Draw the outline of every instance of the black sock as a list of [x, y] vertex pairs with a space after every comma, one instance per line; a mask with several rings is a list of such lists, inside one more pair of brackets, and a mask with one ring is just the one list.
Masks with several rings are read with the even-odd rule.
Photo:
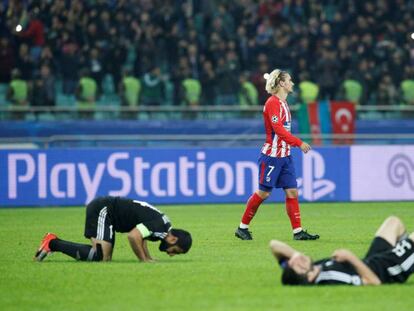
[[77, 260], [86, 261], [98, 261], [102, 259], [102, 250], [99, 255], [99, 247], [98, 252], [93, 249], [91, 245], [76, 243], [59, 239], [55, 239], [50, 241], [49, 248], [50, 246], [51, 251], [61, 252]]

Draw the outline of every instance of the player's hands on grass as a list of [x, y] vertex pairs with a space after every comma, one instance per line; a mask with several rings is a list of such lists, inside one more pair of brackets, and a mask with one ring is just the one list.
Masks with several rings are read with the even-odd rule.
[[311, 146], [307, 143], [306, 142], [302, 142], [302, 145], [301, 143], [300, 148], [303, 152], [304, 153], [306, 154], [310, 149], [311, 151]]
[[151, 259], [147, 259], [143, 260], [143, 262], [148, 263], [154, 263], [157, 261], [155, 259], [149, 258]]
[[351, 260], [354, 255], [351, 251], [344, 249], [338, 249], [333, 252], [332, 257], [335, 261], [342, 262], [347, 262]]

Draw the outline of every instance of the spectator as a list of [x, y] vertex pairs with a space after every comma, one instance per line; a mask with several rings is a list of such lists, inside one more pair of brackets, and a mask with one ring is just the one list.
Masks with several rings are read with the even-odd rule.
[[392, 80], [391, 76], [388, 73], [383, 75], [381, 79], [378, 87], [378, 91], [376, 92], [377, 100], [377, 104], [380, 105], [393, 105], [397, 104], [397, 89]]
[[[123, 78], [118, 87], [119, 91], [119, 95], [121, 99], [121, 103], [123, 107], [136, 107], [139, 105], [139, 101], [141, 90], [141, 84], [140, 80], [131, 75], [131, 70], [125, 69], [123, 73]], [[132, 114], [126, 112], [122, 114], [124, 118], [129, 118]]]
[[256, 41], [259, 46], [260, 47], [267, 46], [270, 42], [273, 36], [274, 30], [268, 17], [264, 17], [262, 21], [258, 26], [257, 30]]
[[178, 24], [174, 23], [170, 28], [166, 30], [165, 35], [164, 43], [166, 47], [165, 51], [166, 55], [165, 56], [167, 64], [167, 67], [171, 73], [174, 71], [174, 65], [178, 63], [179, 53], [179, 49], [178, 44], [180, 40], [180, 36]]
[[340, 65], [339, 70], [339, 75], [343, 77], [344, 77], [346, 73], [351, 65], [352, 57], [353, 53], [354, 52], [349, 49], [349, 41], [348, 37], [344, 36], [341, 36], [338, 41], [337, 52], [337, 58]]
[[216, 102], [217, 82], [216, 78], [216, 74], [214, 70], [212, 62], [206, 59], [203, 63], [203, 68], [201, 77], [200, 81], [202, 86], [202, 98], [201, 100], [203, 105], [214, 105]]
[[201, 93], [202, 91], [200, 82], [196, 79], [192, 78], [189, 76], [182, 81], [182, 85], [184, 93], [184, 100], [183, 104], [189, 107], [194, 107], [199, 106], [200, 102]]
[[220, 58], [218, 63], [218, 67], [216, 71], [217, 75], [217, 105], [237, 105], [237, 96], [239, 89], [239, 80], [238, 82], [239, 71], [237, 55], [233, 52], [228, 52], [226, 58]]
[[248, 39], [246, 27], [242, 25], [240, 25], [237, 30], [237, 34], [236, 41], [237, 50], [242, 68], [247, 69], [249, 70], [248, 65], [251, 60], [252, 56], [253, 56], [249, 46], [249, 39]]
[[40, 72], [37, 77], [34, 81], [31, 104], [33, 106], [55, 106], [55, 97], [56, 97], [54, 84], [55, 78], [52, 73], [50, 68], [47, 64], [43, 64], [40, 69]]
[[181, 105], [183, 98], [184, 98], [182, 86], [182, 82], [189, 74], [190, 76], [190, 66], [187, 58], [183, 56], [179, 58], [178, 65], [173, 69], [172, 74], [171, 80], [172, 80], [174, 92], [173, 97], [173, 104], [176, 106]]
[[145, 73], [142, 79], [142, 90], [141, 101], [142, 105], [147, 106], [158, 106], [164, 103], [165, 95], [165, 88], [163, 79], [160, 68], [158, 66], [154, 66], [146, 73]]
[[402, 99], [404, 104], [413, 105], [414, 105], [414, 69], [412, 68], [407, 67], [404, 72], [403, 79], [403, 80], [400, 85]]
[[404, 72], [404, 68], [406, 67], [402, 52], [398, 51], [397, 51], [392, 54], [390, 62], [388, 67], [393, 81], [402, 81], [403, 76]]
[[266, 100], [268, 96], [266, 92], [265, 87], [266, 82], [264, 78], [263, 79], [263, 74], [270, 71], [270, 66], [266, 54], [262, 53], [258, 55], [257, 61], [258, 63], [255, 70], [252, 74], [251, 80], [252, 82], [255, 86], [259, 93], [259, 102], [263, 104]]
[[125, 41], [119, 37], [121, 34], [117, 32], [116, 28], [112, 27], [109, 32], [111, 37], [110, 42], [107, 48], [108, 50], [105, 56], [106, 71], [112, 75], [114, 83], [114, 88], [118, 86], [121, 80], [122, 68], [126, 61], [127, 57], [127, 50]]
[[351, 72], [347, 72], [345, 79], [342, 84], [340, 92], [339, 99], [343, 99], [354, 103], [358, 105], [360, 103], [363, 93], [363, 88], [360, 82], [358, 81], [353, 77]]
[[208, 48], [206, 52], [209, 59], [215, 63], [217, 63], [218, 59], [223, 56], [223, 50], [225, 50], [226, 44], [225, 42], [217, 32], [211, 32], [210, 36], [209, 37], [209, 41]]
[[77, 104], [79, 111], [79, 117], [88, 119], [92, 118], [94, 109], [99, 95], [99, 90], [96, 81], [92, 77], [88, 69], [85, 68], [81, 70], [80, 77], [76, 90]]
[[15, 57], [14, 53], [15, 53], [14, 49], [10, 43], [9, 39], [5, 37], [0, 37], [0, 83], [10, 83], [12, 69], [14, 68], [15, 62]]
[[17, 56], [16, 66], [19, 70], [22, 79], [28, 81], [32, 79], [33, 74], [35, 66], [34, 67], [34, 62], [30, 54], [29, 47], [28, 45], [24, 43], [20, 45], [19, 49], [18, 58]]
[[298, 86], [299, 92], [299, 98], [301, 102], [301, 103], [308, 104], [316, 101], [318, 97], [319, 93], [319, 87], [317, 84], [310, 80], [310, 76], [308, 72], [304, 71], [305, 72], [300, 73], [299, 78], [300, 81]]
[[[218, 33], [224, 33], [222, 32], [224, 31], [226, 39], [231, 39], [234, 35], [235, 29], [235, 25], [233, 15], [228, 12], [229, 5], [221, 2], [218, 5], [216, 13], [214, 14], [213, 27], [217, 27], [216, 30], [220, 32]], [[222, 31], [219, 31], [221, 25]]]
[[89, 58], [87, 61], [87, 67], [90, 73], [91, 78], [95, 80], [96, 81], [99, 93], [102, 93], [102, 82], [104, 75], [104, 65], [102, 59], [101, 54], [98, 48], [92, 48], [89, 53]]
[[356, 80], [361, 83], [363, 91], [361, 100], [361, 104], [369, 104], [370, 100], [372, 102], [375, 85], [376, 74], [373, 68], [373, 64], [366, 59], [362, 59], [358, 65], [358, 68], [353, 74]]
[[29, 18], [27, 29], [19, 33], [16, 27], [16, 33], [19, 37], [27, 39], [27, 42], [30, 46], [30, 55], [33, 59], [37, 61], [40, 56], [42, 48], [45, 45], [44, 27], [43, 23], [38, 16], [40, 12], [37, 6], [31, 9], [28, 13], [28, 20]]
[[63, 93], [69, 95], [74, 95], [78, 80], [78, 72], [80, 69], [81, 63], [79, 50], [77, 44], [70, 38], [68, 33], [65, 33], [67, 37], [61, 48], [60, 70], [62, 78], [63, 86]]
[[320, 88], [320, 99], [330, 99], [335, 98], [337, 90], [338, 80], [337, 78], [340, 65], [336, 59], [336, 52], [332, 50], [324, 50], [321, 56], [316, 65], [317, 78], [317, 82]]
[[50, 46], [45, 46], [42, 50], [40, 57], [38, 66], [47, 65], [52, 73], [56, 72], [58, 67], [56, 61], [56, 59], [54, 55]]
[[278, 67], [288, 70], [292, 68], [291, 60], [290, 55], [289, 40], [289, 36], [285, 35], [281, 35], [279, 36], [275, 35], [275, 45], [273, 48], [271, 45], [270, 49], [272, 49], [272, 54], [271, 52], [272, 57], [270, 60], [271, 63], [276, 65]]
[[240, 76], [239, 80], [240, 84], [239, 98], [239, 102], [240, 106], [244, 107], [251, 106], [256, 106], [259, 104], [258, 97], [258, 92], [256, 88], [249, 80], [249, 73], [247, 72], [243, 72]]
[[188, 47], [188, 52], [187, 59], [188, 57], [191, 72], [191, 76], [196, 79], [199, 79], [201, 73], [200, 54], [196, 45], [191, 43]]
[[27, 107], [29, 103], [29, 86], [28, 82], [23, 79], [19, 70], [16, 68], [12, 70], [11, 76], [11, 80], [7, 92], [6, 97], [11, 103], [13, 112], [11, 116], [12, 119], [24, 119], [24, 113], [18, 111], [23, 108]]

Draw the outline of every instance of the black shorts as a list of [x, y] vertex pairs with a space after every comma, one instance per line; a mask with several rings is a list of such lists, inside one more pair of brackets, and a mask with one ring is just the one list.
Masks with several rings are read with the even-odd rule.
[[393, 247], [388, 241], [380, 237], [375, 237], [371, 243], [370, 247], [365, 257], [366, 258], [370, 257], [372, 255], [387, 251], [391, 250]]
[[108, 213], [108, 209], [107, 202], [101, 198], [97, 198], [92, 201], [87, 205], [86, 210], [86, 215], [84, 236], [87, 238], [94, 238], [98, 240], [103, 240], [110, 243], [114, 246], [115, 242], [115, 231], [114, 231], [110, 215]]
[[380, 279], [382, 283], [394, 283], [396, 282], [401, 283], [405, 282], [414, 271], [414, 242], [408, 238], [401, 240], [394, 246], [381, 237], [376, 237], [372, 242], [369, 250], [364, 260], [364, 261], [374, 272]]

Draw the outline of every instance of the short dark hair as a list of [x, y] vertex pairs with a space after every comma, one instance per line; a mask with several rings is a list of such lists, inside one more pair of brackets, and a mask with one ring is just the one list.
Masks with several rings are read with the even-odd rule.
[[282, 275], [282, 284], [289, 285], [308, 285], [309, 283], [308, 279], [306, 274], [299, 274], [294, 271], [292, 267], [286, 267], [283, 272]]
[[178, 238], [178, 239], [175, 245], [179, 246], [183, 251], [183, 253], [187, 253], [191, 247], [192, 245], [192, 239], [191, 234], [187, 231], [180, 229], [171, 229], [171, 234]]

